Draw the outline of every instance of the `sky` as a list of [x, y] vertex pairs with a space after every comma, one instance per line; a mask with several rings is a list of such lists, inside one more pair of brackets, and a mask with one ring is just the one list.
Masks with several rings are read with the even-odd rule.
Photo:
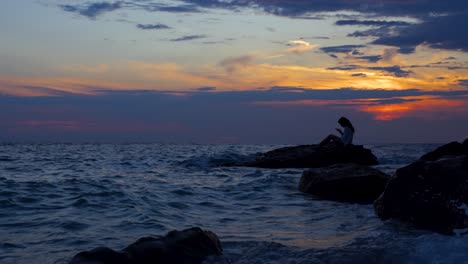
[[231, 0], [3, 0], [0, 4], [0, 142], [140, 142], [187, 143], [315, 144], [334, 130], [341, 115], [348, 117], [356, 129], [354, 144], [391, 143], [443, 143], [468, 138], [468, 1], [460, 0]]

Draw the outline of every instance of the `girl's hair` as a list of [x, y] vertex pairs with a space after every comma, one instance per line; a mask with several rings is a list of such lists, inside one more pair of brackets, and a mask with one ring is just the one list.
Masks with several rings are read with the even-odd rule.
[[338, 121], [338, 122], [341, 126], [350, 128], [354, 134], [355, 130], [351, 122], [345, 117], [341, 117]]

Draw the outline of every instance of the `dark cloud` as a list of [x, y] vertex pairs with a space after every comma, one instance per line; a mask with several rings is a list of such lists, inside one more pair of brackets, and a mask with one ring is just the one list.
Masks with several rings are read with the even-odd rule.
[[447, 69], [450, 70], [468, 70], [468, 67], [466, 66], [448, 66]]
[[380, 67], [369, 67], [357, 65], [342, 65], [344, 66], [340, 66], [328, 68], [330, 70], [338, 70], [347, 71], [361, 69], [365, 69], [384, 72], [387, 74], [397, 77], [407, 77], [413, 72], [402, 69], [400, 66], [394, 65], [396, 66]]
[[204, 35], [189, 35], [181, 37], [173, 39], [169, 40], [171, 41], [176, 42], [184, 41], [188, 41], [193, 40], [206, 38], [206, 36]]
[[319, 48], [324, 52], [327, 53], [347, 53], [358, 52], [357, 48], [358, 49], [367, 47], [364, 45], [343, 45], [339, 46], [333, 46]]
[[[323, 18], [311, 15], [325, 12], [355, 11], [370, 17], [383, 16], [391, 17], [400, 16], [404, 16], [416, 18], [425, 18], [433, 16], [435, 14], [453, 14], [467, 11], [468, 6], [465, 0], [449, 0], [445, 1], [421, 0], [402, 1], [388, 0], [373, 1], [365, 0], [356, 0], [352, 1], [346, 0], [278, 0], [274, 1], [268, 0], [181, 0], [182, 4], [170, 6], [163, 4], [145, 0], [128, 0], [126, 1], [118, 1], [117, 4], [133, 8], [138, 8], [150, 11], [185, 12], [200, 12], [200, 8], [227, 9], [235, 11], [246, 8], [263, 10], [264, 12], [281, 16], [305, 18], [316, 18], [321, 19]], [[66, 5], [70, 11], [78, 7], [78, 9], [92, 9], [101, 5], [114, 5], [106, 2], [97, 2], [84, 5]], [[375, 25], [389, 23], [392, 25], [403, 25], [401, 21], [362, 20], [360, 24]], [[356, 22], [339, 22], [342, 23], [359, 23], [357, 19]]]
[[404, 51], [414, 51], [414, 48], [419, 45], [425, 45], [435, 49], [458, 50], [468, 52], [468, 28], [466, 25], [466, 18], [468, 13], [464, 14], [442, 16], [438, 17], [432, 18], [422, 23], [398, 29], [396, 36], [382, 36], [371, 43], [376, 44], [400, 47]]
[[[115, 4], [131, 8], [138, 8], [150, 11], [183, 12], [200, 12], [200, 8], [238, 10], [247, 8], [254, 9], [259, 9], [271, 14], [290, 17], [322, 19], [323, 17], [311, 15], [326, 12], [354, 11], [371, 17], [382, 16], [404, 16], [416, 18], [427, 18], [434, 14], [449, 14], [462, 12], [468, 9], [466, 1], [462, 0], [449, 0], [445, 1], [421, 0], [404, 1], [386, 0], [375, 1], [363, 0], [278, 0], [274, 1], [268, 0], [181, 0], [182, 4], [168, 5], [145, 0], [129, 0], [125, 1], [119, 1], [113, 4], [105, 2], [90, 3], [85, 5], [65, 5], [69, 11], [83, 10], [96, 8], [100, 9], [101, 5], [107, 6]], [[384, 24], [387, 22], [391, 25], [402, 25], [406, 22], [397, 21], [361, 20], [363, 21], [349, 22], [349, 20], [341, 23], [351, 23], [367, 25], [373, 25]]]
[[367, 61], [371, 63], [374, 63], [379, 61], [383, 59], [384, 58], [380, 55], [370, 55], [368, 56], [361, 56], [355, 57], [358, 59]]
[[460, 79], [462, 80], [458, 80], [457, 83], [458, 85], [468, 87], [468, 79]]
[[387, 26], [385, 27], [394, 26], [407, 26], [412, 24], [407, 22], [401, 21], [395, 21], [375, 20], [339, 20], [335, 22], [336, 25], [343, 26], [375, 26], [380, 27]]
[[92, 3], [88, 5], [61, 5], [60, 7], [65, 11], [79, 14], [87, 17], [93, 19], [100, 15], [104, 13], [113, 11], [119, 9], [123, 7], [122, 2], [118, 1], [120, 2], [111, 3], [105, 2], [100, 2]]
[[454, 65], [447, 65], [451, 62], [446, 62], [442, 61], [442, 62], [431, 63], [427, 64], [419, 64], [414, 65], [406, 66], [406, 68], [434, 68], [452, 70], [468, 70], [468, 67], [466, 66]]
[[404, 54], [411, 54], [415, 52], [416, 46], [406, 45], [400, 45], [398, 51], [399, 53]]
[[[294, 18], [323, 19], [323, 12], [338, 12], [353, 11], [359, 13], [360, 19], [337, 20], [336, 25], [366, 26], [379, 27], [363, 31], [357, 31], [348, 35], [354, 37], [373, 37], [378, 38], [372, 43], [376, 44], [400, 47], [400, 53], [408, 54], [413, 53], [416, 46], [423, 44], [433, 48], [440, 49], [468, 51], [468, 28], [465, 23], [468, 15], [468, 2], [464, 0], [448, 0], [444, 1], [422, 0], [401, 1], [397, 0], [381, 0], [377, 1], [361, 0], [350, 1], [346, 0], [234, 0], [227, 1], [223, 0], [182, 0], [171, 5], [145, 0], [124, 0], [115, 2], [89, 2], [85, 4], [68, 4], [59, 6], [65, 11], [79, 14], [93, 19], [102, 14], [123, 8], [145, 10], [151, 12], [181, 12], [186, 13], [201, 12], [205, 9], [225, 9], [233, 11], [238, 11], [244, 9], [258, 9], [270, 14]], [[398, 17], [416, 18], [421, 23], [417, 24], [401, 21], [378, 20], [379, 17]]]
[[175, 13], [196, 13], [201, 12], [198, 7], [191, 5], [183, 5], [181, 6], [165, 6], [159, 7], [154, 9], [154, 11], [168, 12]]
[[383, 37], [390, 36], [394, 33], [392, 32], [395, 30], [390, 27], [380, 27], [378, 28], [374, 28], [362, 31], [356, 31], [347, 35], [349, 37], [357, 37], [361, 38], [374, 37]]
[[[453, 137], [461, 138], [468, 129], [468, 122], [463, 122], [467, 117], [467, 111], [453, 111], [449, 114], [443, 109], [438, 112], [431, 112], [422, 118], [417, 118], [424, 114], [424, 109], [412, 116], [399, 118], [406, 121], [388, 121], [388, 126], [383, 123], [376, 124], [372, 114], [359, 110], [361, 106], [375, 106], [387, 104], [406, 103], [416, 100], [425, 99], [427, 95], [458, 101], [467, 99], [468, 91], [428, 91], [413, 89], [404, 90], [364, 89], [341, 89], [321, 90], [296, 87], [274, 87], [266, 90], [230, 91], [205, 92], [208, 90], [175, 93], [171, 91], [99, 91], [99, 96], [85, 95], [77, 95], [38, 97], [22, 97], [0, 96], [0, 105], [4, 106], [0, 112], [0, 141], [26, 140], [30, 142], [47, 141], [138, 142], [146, 141], [155, 142], [189, 143], [194, 142], [214, 142], [213, 138], [230, 135], [239, 137], [243, 143], [285, 143], [289, 144], [318, 142], [332, 131], [338, 117], [345, 114], [360, 128], [355, 142], [393, 142], [401, 137], [407, 141], [420, 140], [421, 135], [433, 135], [432, 141], [439, 142]], [[316, 105], [299, 103], [307, 100], [319, 103]], [[429, 134], [427, 118], [429, 114], [432, 116]], [[290, 103], [283, 106], [274, 105], [275, 102]], [[71, 124], [76, 130], [67, 129]]]
[[179, 5], [169, 5], [158, 3], [151, 2], [144, 0], [130, 0], [128, 1], [118, 1], [113, 3], [105, 2], [98, 2], [82, 4], [76, 4], [58, 5], [61, 9], [67, 12], [76, 13], [92, 19], [94, 19], [98, 16], [104, 13], [113, 11], [124, 8], [131, 9], [139, 9], [144, 10], [150, 12], [160, 12], [183, 13], [196, 13], [200, 12], [199, 7], [194, 5], [189, 4]]
[[396, 66], [380, 67], [367, 67], [367, 69], [379, 71], [382, 71], [390, 74], [396, 77], [408, 77], [412, 72], [401, 69], [401, 68], [402, 67], [394, 65]]
[[367, 75], [363, 73], [355, 73], [357, 74], [353, 74], [350, 76], [355, 77], [367, 77]]
[[205, 8], [221, 8], [225, 9], [238, 10], [242, 8], [254, 8], [263, 10], [265, 12], [276, 15], [290, 17], [309, 17], [313, 14], [324, 12], [355, 11], [370, 17], [383, 16], [391, 17], [400, 16], [404, 16], [416, 18], [424, 18], [429, 17], [434, 14], [443, 14], [460, 12], [468, 9], [466, 1], [462, 0], [432, 1], [434, 0], [413, 0], [409, 1], [391, 0], [381, 0], [377, 1], [361, 0], [356, 0], [352, 1], [346, 0], [278, 0], [274, 1], [268, 0], [232, 0], [228, 1], [222, 0], [183, 0], [186, 4], [191, 4]]
[[172, 28], [168, 26], [163, 24], [137, 24], [137, 28], [144, 30], [154, 30], [165, 29], [169, 29]]
[[215, 91], [216, 89], [216, 87], [201, 87], [196, 89], [198, 90], [196, 91], [202, 92]]
[[343, 66], [331, 67], [327, 69], [332, 70], [341, 70], [345, 71], [352, 70], [360, 69], [364, 68], [364, 67], [356, 65], [345, 65]]

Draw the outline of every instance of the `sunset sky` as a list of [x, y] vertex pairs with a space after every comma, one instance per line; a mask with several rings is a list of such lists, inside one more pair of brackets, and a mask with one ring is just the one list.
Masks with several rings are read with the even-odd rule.
[[443, 143], [468, 137], [468, 1], [464, 0], [205, 0], [124, 0], [120, 1], [66, 0], [2, 0], [0, 12], [0, 142], [154, 142], [177, 143], [274, 143], [285, 144], [316, 143], [335, 129], [339, 116], [347, 116], [356, 128], [355, 143]]

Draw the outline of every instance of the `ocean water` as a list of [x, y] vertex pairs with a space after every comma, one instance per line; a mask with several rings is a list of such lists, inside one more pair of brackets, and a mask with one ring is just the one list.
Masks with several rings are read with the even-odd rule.
[[[224, 162], [251, 158], [256, 153], [273, 149], [282, 146], [262, 145], [176, 145], [154, 144], [2, 144], [0, 148], [0, 263], [66, 263], [78, 252], [100, 246], [106, 246], [119, 250], [143, 236], [164, 234], [168, 231], [198, 226], [216, 232], [221, 239], [225, 253], [222, 257], [209, 257], [207, 263], [468, 263], [468, 235], [446, 236], [414, 228], [396, 221], [382, 222], [375, 216], [372, 205], [358, 205], [328, 201], [297, 191], [302, 169], [265, 169], [217, 166]], [[400, 145], [369, 145], [382, 164], [376, 167], [390, 174], [400, 167], [410, 163], [437, 146], [428, 144]]]

